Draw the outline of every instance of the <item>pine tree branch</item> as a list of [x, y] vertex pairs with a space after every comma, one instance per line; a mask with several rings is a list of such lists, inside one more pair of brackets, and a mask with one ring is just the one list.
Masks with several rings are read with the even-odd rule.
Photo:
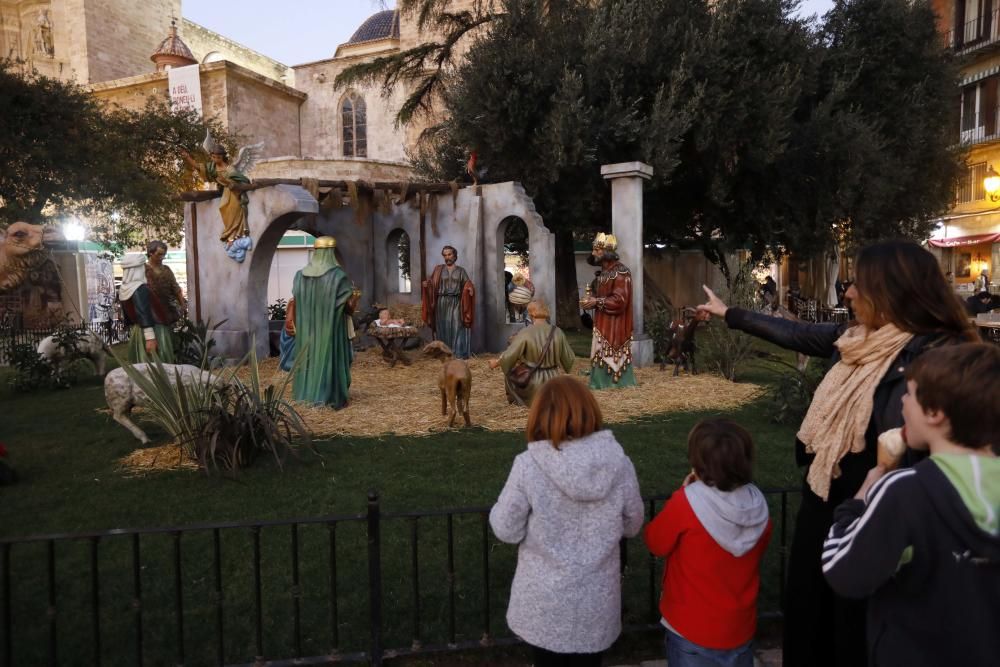
[[355, 85], [370, 85], [378, 83], [384, 96], [388, 97], [402, 81], [418, 81], [415, 89], [407, 98], [397, 113], [395, 121], [397, 127], [406, 124], [418, 113], [431, 110], [433, 97], [443, 91], [446, 72], [455, 64], [457, 44], [469, 33], [493, 21], [503, 14], [495, 12], [494, 0], [485, 0], [477, 5], [475, 11], [447, 12], [442, 9], [447, 6], [446, 0], [401, 0], [400, 12], [418, 11], [418, 27], [422, 28], [430, 22], [444, 32], [443, 40], [424, 43], [394, 55], [381, 57], [349, 67], [336, 77], [333, 87], [340, 89]]

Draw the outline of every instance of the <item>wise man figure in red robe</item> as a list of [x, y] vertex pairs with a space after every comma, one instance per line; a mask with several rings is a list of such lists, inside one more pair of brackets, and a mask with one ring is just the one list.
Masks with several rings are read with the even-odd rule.
[[434, 335], [434, 340], [440, 340], [450, 347], [456, 359], [468, 359], [471, 352], [471, 329], [474, 323], [475, 299], [475, 288], [466, 270], [457, 264], [458, 252], [454, 247], [447, 245], [441, 250], [444, 263], [435, 267], [430, 278], [422, 282], [422, 318], [425, 324], [430, 327]]
[[621, 263], [616, 252], [617, 240], [614, 235], [601, 233], [595, 237], [588, 263], [601, 268], [600, 274], [596, 279], [596, 292], [580, 301], [583, 310], [593, 310], [594, 322], [591, 355], [590, 387], [596, 390], [637, 385], [632, 365], [633, 320], [632, 309], [632, 276], [628, 267]]

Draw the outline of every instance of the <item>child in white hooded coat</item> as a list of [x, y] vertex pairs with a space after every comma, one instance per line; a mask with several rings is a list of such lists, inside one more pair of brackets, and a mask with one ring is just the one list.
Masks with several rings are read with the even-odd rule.
[[634, 467], [610, 431], [601, 429], [601, 412], [589, 389], [574, 377], [560, 376], [545, 383], [536, 396], [527, 423], [528, 449], [516, 457], [508, 479], [490, 515], [490, 523], [499, 540], [519, 545], [517, 566], [512, 585], [507, 617], [509, 628], [534, 648], [534, 665], [600, 665], [601, 655], [621, 632], [621, 589], [618, 545], [621, 538], [638, 534], [645, 516]]

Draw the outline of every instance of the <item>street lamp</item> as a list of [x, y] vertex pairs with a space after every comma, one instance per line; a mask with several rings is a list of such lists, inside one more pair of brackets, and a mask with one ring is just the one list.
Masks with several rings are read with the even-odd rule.
[[984, 189], [991, 202], [1000, 202], [1000, 174], [997, 173], [991, 165], [989, 165], [983, 181]]
[[63, 226], [63, 234], [67, 241], [80, 241], [84, 240], [86, 232], [85, 228], [80, 223], [78, 219], [74, 217], [69, 219]]

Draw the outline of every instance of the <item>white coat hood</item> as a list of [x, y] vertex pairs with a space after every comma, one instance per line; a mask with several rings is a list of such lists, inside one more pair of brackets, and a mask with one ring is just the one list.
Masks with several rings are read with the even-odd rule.
[[553, 447], [550, 441], [536, 441], [528, 444], [528, 450], [532, 459], [555, 486], [574, 501], [594, 501], [608, 497], [615, 480], [619, 478], [621, 466], [626, 462], [625, 453], [610, 430], [601, 430], [579, 439], [562, 442], [558, 450]]
[[767, 527], [769, 515], [767, 504], [763, 494], [754, 484], [747, 484], [727, 492], [707, 485], [700, 481], [696, 481], [684, 487], [684, 492], [691, 507], [701, 524], [720, 547], [734, 556], [739, 557], [750, 551], [757, 543]]

